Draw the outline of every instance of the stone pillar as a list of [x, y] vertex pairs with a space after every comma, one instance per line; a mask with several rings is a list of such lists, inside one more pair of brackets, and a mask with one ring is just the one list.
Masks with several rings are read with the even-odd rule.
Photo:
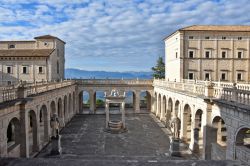
[[181, 116], [182, 114], [181, 118], [181, 122], [180, 137], [183, 141], [184, 140], [186, 139], [187, 132], [188, 131], [183, 129], [187, 128], [187, 120], [188, 116], [187, 118], [188, 114], [186, 113], [184, 113], [184, 109], [182, 109]]
[[2, 126], [1, 124], [0, 127], [1, 138], [0, 145], [0, 157], [8, 157], [7, 154], [7, 147], [8, 149], [7, 144], [7, 133], [8, 123], [7, 119], [3, 120], [5, 119], [1, 119], [3, 122]]
[[191, 135], [189, 147], [191, 151], [192, 150], [193, 152], [195, 145], [195, 133], [196, 129], [195, 131], [195, 125], [194, 127], [195, 123], [195, 120], [194, 107], [191, 111]]
[[125, 102], [122, 102], [121, 105], [122, 119], [123, 127], [126, 128], [125, 121]]
[[109, 121], [109, 103], [107, 102], [106, 101], [105, 106], [106, 120], [106, 129], [108, 129], [109, 125], [108, 127]]
[[165, 116], [166, 106], [166, 102], [165, 104], [162, 96], [161, 101], [161, 109], [160, 116], [160, 120], [163, 121], [165, 120]]
[[78, 113], [83, 113], [83, 92], [80, 92], [78, 96], [78, 99], [79, 111]]
[[155, 113], [156, 117], [157, 117], [159, 110], [159, 101], [160, 103], [159, 99], [159, 95], [157, 95], [156, 98], [156, 103], [155, 101], [156, 107]]
[[95, 95], [94, 91], [90, 91], [89, 93], [90, 107], [90, 111], [91, 113], [95, 113]]
[[154, 113], [155, 113], [156, 109], [155, 111], [156, 106], [155, 108], [156, 101], [156, 97], [151, 95], [151, 112]]
[[135, 94], [135, 112], [140, 112], [140, 91], [136, 91]]
[[[40, 127], [39, 120], [39, 116], [36, 117], [36, 122], [35, 120], [33, 121], [37, 124], [35, 125], [34, 125], [32, 130], [33, 132], [33, 151], [36, 152], [37, 152], [41, 149], [39, 148], [40, 142], [40, 131], [39, 133], [40, 129], [39, 131]], [[37, 115], [39, 115], [38, 113]]]
[[25, 157], [28, 158], [29, 156], [29, 140], [28, 136], [29, 138], [28, 127], [29, 119], [27, 118], [29, 118], [27, 113], [25, 109], [25, 105], [21, 104], [23, 105], [20, 105], [20, 126], [21, 124], [20, 133], [20, 138], [21, 136], [20, 143], [20, 155], [21, 157]]

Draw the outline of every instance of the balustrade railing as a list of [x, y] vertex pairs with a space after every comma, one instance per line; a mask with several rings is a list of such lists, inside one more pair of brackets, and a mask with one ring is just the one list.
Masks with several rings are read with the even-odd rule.
[[220, 82], [201, 81], [197, 80], [183, 80], [180, 82], [173, 82], [164, 80], [154, 79], [153, 85], [157, 87], [173, 89], [182, 91], [186, 92], [190, 92], [197, 95], [203, 95], [204, 97], [208, 97], [216, 99], [220, 99], [228, 101], [236, 102], [242, 104], [250, 105], [250, 84], [243, 84], [241, 83], [239, 84]]
[[74, 83], [74, 81], [70, 81], [66, 80], [67, 81], [55, 82], [51, 82], [43, 83], [45, 82], [30, 84], [23, 84], [20, 86], [13, 86], [1, 87], [0, 90], [0, 103], [2, 102], [14, 100], [19, 98], [26, 97], [44, 92], [60, 88], [75, 84]]
[[120, 85], [118, 84], [134, 85], [152, 85], [153, 81], [154, 80], [147, 80], [131, 79], [74, 79], [77, 83], [82, 84], [92, 84], [90, 85], [98, 84], [102, 84], [107, 85], [116, 84]]

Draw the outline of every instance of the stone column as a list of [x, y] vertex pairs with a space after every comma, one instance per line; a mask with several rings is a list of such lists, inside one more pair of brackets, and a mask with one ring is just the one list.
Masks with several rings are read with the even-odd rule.
[[89, 93], [90, 107], [90, 111], [91, 113], [95, 113], [95, 96], [93, 95], [95, 95], [94, 91], [90, 91]]
[[29, 156], [29, 140], [28, 136], [29, 138], [28, 127], [29, 119], [27, 118], [29, 118], [27, 113], [25, 109], [25, 105], [21, 104], [23, 105], [20, 105], [20, 126], [21, 124], [20, 133], [20, 155], [21, 157], [25, 157], [28, 158]]
[[156, 106], [155, 108], [156, 100], [155, 96], [151, 96], [151, 112], [154, 113], [155, 113], [156, 109], [155, 111]]
[[[37, 124], [35, 126], [34, 124], [32, 131], [33, 129], [33, 150], [34, 152], [38, 152], [40, 149], [39, 144], [40, 146], [40, 131], [39, 133], [40, 129], [39, 131], [40, 127], [39, 120], [39, 116], [37, 116], [36, 119], [36, 121], [33, 121]], [[37, 115], [39, 115], [38, 113]]]
[[106, 101], [105, 106], [106, 120], [106, 130], [108, 128], [109, 118], [109, 103], [107, 102]]
[[157, 117], [159, 110], [159, 101], [160, 103], [159, 99], [159, 95], [156, 96], [156, 101], [155, 102], [156, 106], [155, 109], [156, 107], [155, 113], [156, 117]]
[[126, 128], [125, 121], [125, 102], [122, 102], [121, 105], [122, 119], [123, 127]]
[[0, 157], [8, 157], [7, 154], [7, 147], [8, 149], [7, 142], [7, 133], [8, 123], [7, 119], [3, 120], [5, 119], [1, 119], [3, 122], [4, 123], [0, 125], [0, 131], [1, 135], [0, 148], [1, 148], [0, 151]]
[[191, 110], [191, 135], [189, 147], [191, 151], [192, 150], [193, 152], [195, 145], [195, 137], [194, 139], [195, 135], [195, 128], [194, 124], [195, 126], [195, 121], [194, 108]]
[[136, 91], [135, 94], [135, 112], [140, 112], [140, 91]]
[[161, 121], [165, 120], [165, 116], [166, 106], [166, 102], [165, 104], [162, 96], [161, 101], [161, 108], [160, 119]]
[[[187, 133], [187, 120], [188, 116], [187, 118], [188, 114], [189, 113], [184, 113], [184, 110], [182, 110], [181, 124], [180, 137], [182, 140], [186, 140]], [[183, 129], [185, 129], [186, 127], [186, 130]]]

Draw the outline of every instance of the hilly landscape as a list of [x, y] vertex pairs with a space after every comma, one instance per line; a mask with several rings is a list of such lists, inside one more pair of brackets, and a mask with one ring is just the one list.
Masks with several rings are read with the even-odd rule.
[[77, 69], [71, 68], [67, 68], [69, 69], [65, 69], [65, 78], [75, 78], [88, 79], [92, 78], [99, 79], [103, 79], [107, 78], [112, 79], [137, 79], [135, 78], [142, 79], [152, 79], [152, 72], [132, 72], [134, 71], [128, 72], [117, 72], [99, 71], [90, 71]]

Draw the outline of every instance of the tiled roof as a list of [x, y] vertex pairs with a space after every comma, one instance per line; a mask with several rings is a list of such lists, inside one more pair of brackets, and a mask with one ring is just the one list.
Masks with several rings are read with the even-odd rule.
[[250, 26], [244, 25], [195, 25], [191, 26], [185, 27], [179, 30], [190, 31], [197, 31], [195, 30], [200, 31], [234, 31], [238, 32], [236, 31], [242, 32], [242, 31], [246, 32], [249, 31], [250, 33]]
[[44, 36], [40, 36], [33, 38], [36, 39], [57, 39], [63, 42], [64, 44], [65, 42], [64, 41], [54, 36], [50, 35], [42, 35]]
[[54, 50], [55, 49], [10, 49], [8, 50], [0, 50], [0, 57], [49, 57], [50, 55]]

